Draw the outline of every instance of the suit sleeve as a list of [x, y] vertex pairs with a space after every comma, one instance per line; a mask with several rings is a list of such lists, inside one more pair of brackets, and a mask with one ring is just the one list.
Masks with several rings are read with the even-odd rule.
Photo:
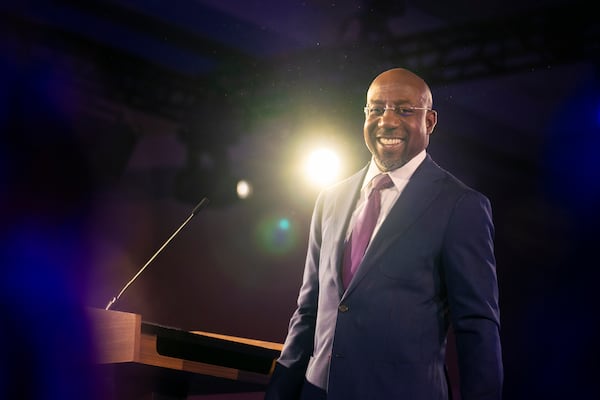
[[283, 348], [268, 386], [266, 393], [265, 400], [293, 400], [299, 398], [309, 360], [313, 352], [319, 289], [319, 282], [318, 273], [321, 244], [321, 226], [323, 203], [323, 193], [317, 200], [311, 221], [307, 254], [302, 283], [297, 301], [297, 306], [291, 318], [286, 339]]
[[460, 380], [461, 395], [463, 400], [502, 399], [503, 371], [499, 330], [500, 324], [498, 289], [494, 251], [494, 229], [490, 201], [478, 192], [468, 191], [457, 202], [450, 218], [444, 242], [443, 263], [451, 321], [455, 334]]

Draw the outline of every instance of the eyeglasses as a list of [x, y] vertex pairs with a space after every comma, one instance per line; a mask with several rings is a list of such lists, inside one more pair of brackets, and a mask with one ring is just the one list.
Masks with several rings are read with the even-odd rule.
[[415, 114], [420, 110], [424, 110], [431, 111], [431, 108], [424, 107], [402, 106], [395, 107], [383, 106], [368, 105], [364, 107], [365, 115], [370, 118], [383, 116], [386, 110], [394, 111], [398, 116], [405, 117], [409, 117]]

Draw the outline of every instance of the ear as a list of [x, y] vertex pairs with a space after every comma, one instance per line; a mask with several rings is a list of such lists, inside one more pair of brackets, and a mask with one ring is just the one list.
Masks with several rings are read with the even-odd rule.
[[427, 134], [430, 135], [432, 134], [437, 123], [437, 111], [433, 110], [429, 111], [427, 111], [427, 113], [425, 117], [426, 118], [426, 122]]

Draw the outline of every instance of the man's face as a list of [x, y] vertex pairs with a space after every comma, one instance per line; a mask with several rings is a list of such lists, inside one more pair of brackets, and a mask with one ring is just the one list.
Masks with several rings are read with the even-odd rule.
[[364, 137], [367, 146], [381, 171], [390, 171], [402, 166], [428, 146], [429, 136], [433, 131], [438, 118], [435, 111], [419, 109], [411, 110], [411, 107], [424, 108], [430, 108], [431, 104], [429, 92], [423, 84], [412, 76], [401, 72], [396, 72], [381, 75], [372, 83], [367, 94], [367, 106], [372, 111], [365, 114]]

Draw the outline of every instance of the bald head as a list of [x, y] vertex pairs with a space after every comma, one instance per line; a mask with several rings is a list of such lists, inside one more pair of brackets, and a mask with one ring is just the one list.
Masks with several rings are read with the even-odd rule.
[[376, 77], [371, 84], [367, 92], [367, 102], [374, 99], [375, 92], [379, 95], [385, 95], [390, 92], [396, 90], [401, 86], [411, 90], [414, 96], [413, 100], [417, 100], [420, 106], [431, 108], [433, 104], [431, 90], [425, 81], [420, 77], [414, 73], [404, 68], [395, 68], [383, 72]]

